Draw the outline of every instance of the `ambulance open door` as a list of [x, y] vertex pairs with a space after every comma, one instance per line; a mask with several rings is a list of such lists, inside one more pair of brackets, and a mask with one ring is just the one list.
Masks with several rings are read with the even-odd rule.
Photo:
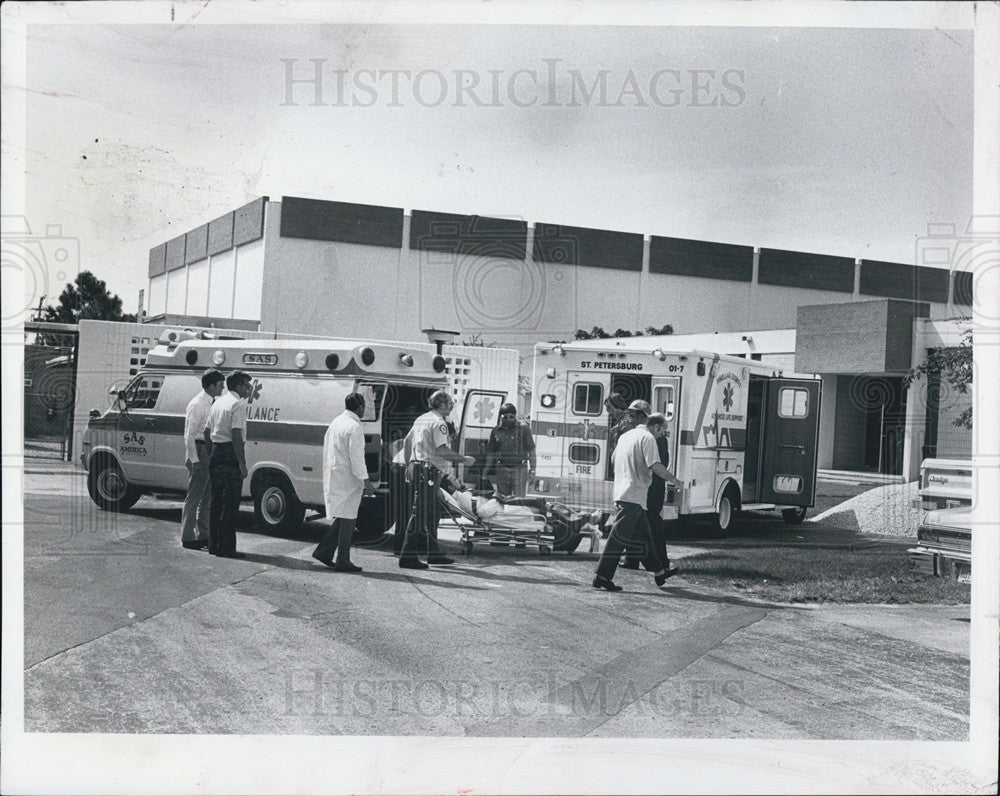
[[477, 463], [466, 472], [464, 466], [459, 466], [459, 474], [465, 482], [475, 483], [483, 474], [482, 470], [486, 457], [486, 448], [491, 432], [498, 424], [500, 407], [507, 399], [507, 392], [486, 390], [470, 390], [466, 394], [462, 410], [457, 450], [464, 455], [473, 456]]
[[767, 503], [797, 506], [810, 506], [814, 504], [820, 404], [820, 380], [772, 378], [768, 379], [760, 485], [760, 501]]
[[654, 377], [652, 383], [652, 396], [651, 407], [654, 412], [662, 414], [667, 418], [667, 437], [670, 461], [668, 467], [672, 472], [676, 472], [677, 457], [678, 453], [677, 449], [679, 434], [679, 413], [680, 377]]

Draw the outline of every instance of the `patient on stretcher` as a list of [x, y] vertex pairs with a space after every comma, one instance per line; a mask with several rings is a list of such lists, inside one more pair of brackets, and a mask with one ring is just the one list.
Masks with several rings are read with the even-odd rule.
[[506, 527], [530, 527], [534, 524], [548, 522], [554, 526], [562, 526], [570, 534], [580, 533], [591, 517], [587, 512], [575, 513], [562, 504], [543, 498], [514, 498], [502, 499], [491, 491], [481, 495], [452, 480], [442, 484], [441, 499], [446, 502], [452, 501], [464, 514], [477, 518], [485, 523]]

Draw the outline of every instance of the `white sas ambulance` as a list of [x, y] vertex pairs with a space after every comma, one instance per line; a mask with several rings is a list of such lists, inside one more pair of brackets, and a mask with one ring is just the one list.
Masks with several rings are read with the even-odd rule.
[[531, 419], [537, 454], [537, 493], [558, 495], [568, 506], [611, 513], [613, 479], [609, 433], [613, 423], [604, 401], [615, 392], [623, 406], [638, 398], [649, 402], [653, 411], [666, 415], [671, 472], [684, 484], [680, 490], [668, 489], [662, 516], [669, 520], [701, 514], [712, 519], [719, 530], [728, 529], [737, 511], [779, 510], [787, 523], [801, 523], [815, 495], [821, 381], [813, 378], [787, 378], [771, 364], [703, 351], [668, 351], [635, 337], [624, 343], [540, 343], [535, 346]]
[[206, 339], [204, 333], [166, 331], [148, 355], [144, 367], [123, 390], [114, 390], [112, 405], [105, 411], [93, 410], [83, 437], [81, 459], [88, 472], [88, 491], [99, 508], [114, 511], [129, 509], [143, 494], [183, 495], [188, 483], [183, 435], [186, 405], [201, 390], [200, 377], [210, 367], [227, 374], [240, 369], [252, 377], [252, 390], [248, 402], [246, 444], [248, 476], [244, 483], [244, 498], [252, 499], [258, 527], [276, 534], [291, 534], [300, 528], [307, 507], [323, 515], [322, 458], [324, 436], [329, 423], [344, 410], [344, 397], [353, 390], [365, 394], [365, 457], [371, 479], [379, 485], [375, 497], [362, 499], [357, 525], [361, 537], [378, 537], [393, 523], [402, 507], [394, 507], [389, 491], [391, 457], [417, 416], [426, 411], [428, 395], [437, 389], [447, 389], [456, 400], [457, 447], [481, 460], [490, 431], [497, 423], [500, 404], [516, 398], [518, 358], [517, 351], [489, 348], [434, 345], [426, 344], [313, 339]]

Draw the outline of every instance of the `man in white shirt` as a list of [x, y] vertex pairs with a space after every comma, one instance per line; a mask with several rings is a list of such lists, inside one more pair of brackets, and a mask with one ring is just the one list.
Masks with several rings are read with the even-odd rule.
[[227, 390], [213, 404], [206, 422], [205, 435], [209, 450], [211, 489], [211, 510], [209, 552], [220, 557], [233, 558], [245, 558], [245, 554], [236, 551], [236, 527], [242, 492], [242, 483], [247, 474], [244, 441], [246, 425], [247, 402], [251, 389], [251, 378], [246, 372], [237, 371], [226, 377]]
[[[440, 517], [438, 490], [444, 475], [451, 470], [451, 463], [475, 464], [475, 458], [454, 452], [451, 447], [447, 418], [455, 405], [451, 396], [445, 390], [437, 390], [428, 399], [429, 411], [417, 418], [410, 433], [412, 440], [411, 482], [414, 489], [414, 501], [399, 561], [400, 568], [427, 569], [429, 564], [444, 565], [451, 564], [455, 561], [442, 553], [437, 540], [437, 527]], [[427, 551], [427, 564], [418, 558], [418, 552]]]
[[647, 570], [653, 572], [656, 584], [661, 587], [666, 579], [677, 573], [678, 567], [661, 562], [654, 546], [646, 511], [648, 490], [654, 473], [670, 485], [681, 486], [679, 482], [661, 462], [656, 441], [666, 430], [666, 418], [661, 414], [649, 414], [649, 406], [645, 401], [637, 400], [630, 405], [629, 411], [641, 413], [645, 418], [645, 424], [625, 432], [618, 440], [613, 459], [615, 477], [613, 495], [618, 510], [608, 540], [599, 562], [592, 586], [614, 592], [623, 590], [612, 581], [621, 555], [631, 548], [640, 555]]
[[326, 513], [332, 524], [311, 556], [339, 572], [361, 572], [362, 568], [350, 562], [350, 549], [354, 527], [362, 494], [374, 495], [375, 489], [369, 479], [364, 454], [364, 434], [361, 420], [365, 411], [365, 399], [360, 393], [351, 393], [345, 397], [345, 410], [330, 423], [324, 438], [323, 478]]
[[224, 391], [225, 377], [217, 370], [208, 370], [201, 377], [202, 390], [187, 404], [184, 431], [184, 438], [186, 459], [185, 463], [189, 476], [189, 483], [182, 512], [182, 546], [187, 549], [205, 549], [209, 543], [210, 503], [210, 481], [208, 456], [205, 450], [203, 432], [213, 401]]

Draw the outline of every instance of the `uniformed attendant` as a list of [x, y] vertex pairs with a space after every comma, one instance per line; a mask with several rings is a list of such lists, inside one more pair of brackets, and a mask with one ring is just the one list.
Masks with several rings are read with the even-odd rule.
[[[451, 396], [445, 390], [437, 390], [428, 399], [429, 411], [417, 418], [410, 433], [412, 445], [410, 467], [414, 496], [413, 507], [399, 561], [400, 568], [427, 569], [429, 564], [443, 565], [455, 563], [453, 559], [442, 554], [437, 540], [437, 528], [440, 517], [438, 490], [444, 475], [450, 471], [452, 463], [463, 463], [469, 466], [475, 463], [475, 459], [455, 452], [450, 446], [447, 418], [455, 405]], [[417, 554], [422, 551], [427, 551], [427, 564], [420, 560]]]
[[185, 417], [184, 438], [186, 459], [185, 464], [190, 477], [182, 511], [182, 546], [187, 549], [205, 549], [209, 543], [210, 508], [211, 502], [209, 463], [203, 433], [213, 402], [225, 390], [225, 376], [217, 370], [208, 370], [201, 377], [202, 390], [187, 404]]
[[242, 494], [242, 484], [247, 474], [244, 441], [248, 398], [251, 390], [251, 378], [246, 372], [236, 371], [226, 378], [227, 391], [214, 402], [208, 416], [205, 431], [205, 437], [209, 453], [211, 488], [211, 513], [209, 537], [209, 552], [220, 557], [233, 558], [245, 558], [245, 554], [236, 551], [236, 526]]
[[499, 410], [499, 425], [492, 430], [487, 445], [487, 455], [483, 473], [488, 476], [495, 464], [495, 479], [494, 484], [497, 492], [505, 496], [525, 497], [529, 475], [536, 471], [536, 459], [534, 438], [526, 424], [518, 422], [516, 418], [517, 410], [513, 403], [504, 403]]

